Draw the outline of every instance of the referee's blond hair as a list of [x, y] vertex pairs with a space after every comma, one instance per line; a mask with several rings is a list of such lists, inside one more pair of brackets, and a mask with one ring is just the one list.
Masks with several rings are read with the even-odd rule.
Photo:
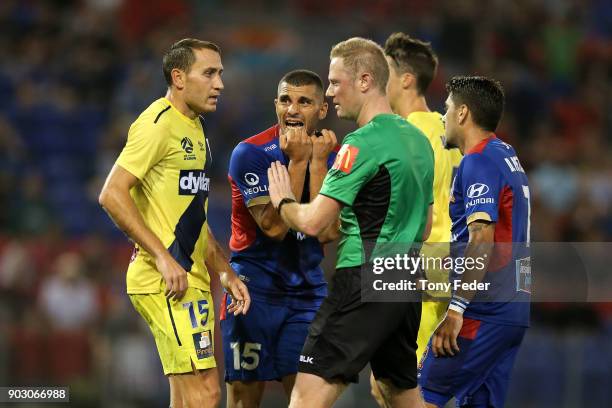
[[355, 77], [364, 73], [368, 73], [372, 76], [374, 85], [384, 96], [386, 92], [386, 87], [389, 76], [389, 68], [383, 50], [378, 44], [371, 40], [359, 37], [354, 37], [336, 44], [330, 52], [330, 59], [335, 58], [342, 58], [345, 66]]

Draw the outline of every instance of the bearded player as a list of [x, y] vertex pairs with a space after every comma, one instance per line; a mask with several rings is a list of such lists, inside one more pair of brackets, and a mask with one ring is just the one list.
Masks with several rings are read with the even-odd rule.
[[337, 224], [333, 225], [318, 239], [290, 229], [273, 207], [269, 197], [267, 171], [271, 163], [279, 161], [287, 165], [293, 194], [303, 202], [308, 202], [317, 196], [328, 170], [335, 158], [336, 137], [333, 132], [326, 130], [317, 133], [319, 121], [325, 118], [328, 106], [324, 99], [323, 83], [318, 75], [308, 70], [296, 70], [288, 73], [280, 80], [274, 102], [278, 121], [276, 125], [238, 144], [234, 150], [230, 162], [229, 178], [232, 188], [232, 211], [231, 264], [249, 288], [254, 300], [251, 311], [245, 316], [222, 315], [221, 322], [226, 366], [225, 379], [227, 386], [229, 407], [256, 407], [260, 405], [266, 381], [280, 380], [289, 399], [297, 371], [300, 354], [310, 323], [327, 293], [327, 287], [322, 270], [319, 265], [323, 257], [322, 243], [333, 239], [338, 235]]

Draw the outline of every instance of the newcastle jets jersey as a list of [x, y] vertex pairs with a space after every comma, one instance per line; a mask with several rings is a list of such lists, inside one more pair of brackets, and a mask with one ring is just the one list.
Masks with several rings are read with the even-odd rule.
[[489, 283], [487, 291], [479, 291], [464, 313], [465, 317], [499, 324], [525, 326], [529, 324], [529, 305], [531, 286], [531, 270], [529, 252], [530, 208], [530, 195], [527, 177], [512, 146], [493, 136], [481, 142], [471, 150], [466, 152], [453, 183], [450, 207], [452, 226], [453, 254], [460, 257], [469, 239], [468, 225], [477, 220], [495, 223], [494, 241], [495, 249], [483, 282]]
[[[247, 208], [257, 205], [267, 204], [269, 200], [267, 171], [273, 161], [278, 161], [286, 165], [290, 162], [280, 148], [279, 137], [279, 127], [276, 125], [261, 133], [245, 140], [238, 144], [232, 153], [228, 177], [232, 188], [232, 233], [230, 243], [232, 266], [246, 282], [253, 298], [280, 304], [293, 305], [310, 304], [322, 301], [326, 293], [326, 285], [323, 272], [319, 265], [323, 258], [323, 249], [316, 238], [307, 236], [302, 233], [290, 230], [281, 242], [269, 238], [260, 229]], [[304, 184], [302, 201], [309, 202], [309, 177], [308, 172]], [[337, 153], [333, 152], [328, 159], [328, 168], [333, 162]]]

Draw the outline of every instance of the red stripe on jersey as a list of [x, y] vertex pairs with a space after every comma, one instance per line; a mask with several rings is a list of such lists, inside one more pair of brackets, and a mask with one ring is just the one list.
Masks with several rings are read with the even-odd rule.
[[228, 293], [226, 292], [225, 291], [221, 305], [220, 316], [220, 321], [222, 321], [226, 319], [227, 307], [227, 301]]
[[231, 236], [229, 244], [231, 250], [236, 252], [241, 251], [249, 247], [256, 240], [256, 231], [257, 225], [255, 221], [252, 217], [246, 206], [242, 195], [238, 187], [229, 174], [228, 177], [232, 190], [232, 202], [231, 225]]
[[508, 264], [512, 257], [512, 222], [513, 200], [513, 193], [511, 188], [506, 185], [502, 190], [499, 197], [499, 201], [498, 220], [495, 226], [494, 243], [507, 243], [509, 244], [496, 245], [494, 255], [489, 266], [489, 271], [495, 271], [500, 269]]
[[476, 320], [468, 318], [464, 318], [462, 327], [458, 335], [459, 336], [473, 341], [476, 337], [479, 329], [482, 322], [480, 320]]
[[483, 153], [482, 152], [487, 145], [491, 140], [496, 139], [496, 135], [493, 135], [485, 139], [480, 142], [469, 151], [465, 154], [479, 153]]
[[244, 140], [244, 143], [252, 144], [261, 146], [266, 144], [270, 142], [279, 136], [279, 125], [275, 125], [270, 128], [260, 133], [250, 137]]

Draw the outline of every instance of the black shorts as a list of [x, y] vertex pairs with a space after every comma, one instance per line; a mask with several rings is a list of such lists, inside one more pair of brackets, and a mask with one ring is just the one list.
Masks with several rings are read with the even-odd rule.
[[421, 302], [383, 302], [361, 303], [361, 267], [338, 269], [332, 279], [328, 296], [324, 301], [310, 326], [309, 332], [300, 357], [299, 372], [310, 373], [328, 380], [339, 380], [346, 383], [357, 382], [359, 373], [369, 361], [376, 379], [389, 379], [394, 386], [403, 389], [411, 389], [417, 386], [416, 340], [420, 322], [421, 310]]

